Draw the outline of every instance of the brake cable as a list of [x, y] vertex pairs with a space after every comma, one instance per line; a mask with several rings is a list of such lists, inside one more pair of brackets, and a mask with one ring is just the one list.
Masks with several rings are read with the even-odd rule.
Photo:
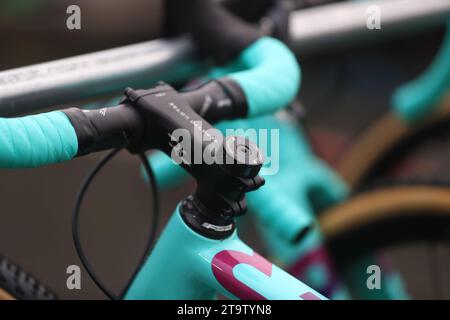
[[89, 187], [94, 179], [104, 166], [118, 154], [123, 149], [119, 148], [111, 151], [91, 170], [83, 182], [76, 198], [72, 219], [72, 236], [77, 253], [83, 266], [93, 281], [97, 286], [106, 296], [112, 300], [117, 300], [122, 299], [130, 287], [133, 280], [142, 267], [152, 249], [156, 237], [157, 229], [157, 225], [159, 218], [159, 202], [158, 191], [155, 176], [147, 158], [144, 153], [137, 153], [140, 159], [148, 177], [152, 195], [153, 214], [152, 217], [150, 234], [143, 254], [131, 277], [122, 291], [119, 297], [106, 287], [96, 274], [87, 258], [81, 245], [79, 227], [79, 220], [81, 206], [85, 195]]

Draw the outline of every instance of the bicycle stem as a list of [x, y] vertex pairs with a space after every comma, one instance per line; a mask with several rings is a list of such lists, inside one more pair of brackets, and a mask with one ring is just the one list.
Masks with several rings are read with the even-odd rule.
[[[245, 98], [238, 85], [232, 79], [224, 78], [213, 81], [197, 90], [189, 92], [179, 93], [169, 85], [162, 83], [148, 90], [140, 90], [126, 89], [123, 104], [115, 107], [95, 110], [84, 110], [73, 108], [62, 111], [70, 120], [79, 140], [78, 156], [107, 149], [126, 147], [133, 153], [141, 153], [151, 149], [159, 149], [174, 159], [197, 180], [197, 189], [195, 193], [183, 201], [180, 209], [183, 219], [195, 231], [205, 236], [216, 239], [222, 239], [231, 235], [235, 230], [234, 218], [245, 213], [246, 209], [245, 193], [258, 189], [265, 182], [258, 174], [264, 160], [257, 147], [242, 137], [224, 137], [220, 131], [215, 129], [192, 108], [188, 102], [189, 98], [198, 111], [204, 104], [203, 94], [210, 98], [209, 115], [213, 118], [238, 117], [247, 110]], [[228, 109], [221, 107], [220, 102], [224, 99], [230, 100]], [[204, 156], [207, 151], [212, 157], [212, 162], [207, 162]], [[175, 135], [182, 130], [183, 136]]]

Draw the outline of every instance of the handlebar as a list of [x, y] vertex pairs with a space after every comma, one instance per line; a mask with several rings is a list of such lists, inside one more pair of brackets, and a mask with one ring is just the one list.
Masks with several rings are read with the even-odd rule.
[[74, 128], [68, 118], [63, 112], [57, 111], [31, 116], [9, 119], [0, 119], [0, 167], [7, 168], [30, 168], [58, 162], [66, 161], [71, 159], [78, 153], [78, 140]]
[[[152, 140], [152, 136], [147, 133], [151, 131], [142, 112], [126, 99], [122, 104], [114, 107], [88, 111], [75, 108], [18, 118], [0, 119], [0, 166], [6, 168], [30, 168], [69, 160], [74, 157], [97, 151], [118, 147], [130, 147], [140, 142], [143, 138]], [[221, 78], [217, 79], [195, 90], [178, 94], [190, 107], [207, 121], [213, 122], [247, 116], [255, 116], [275, 111], [287, 105], [296, 95], [300, 79], [300, 69], [293, 54], [282, 42], [272, 38], [266, 37], [257, 40], [244, 50], [233, 63], [239, 63], [242, 70]], [[153, 147], [151, 141], [145, 141], [145, 148]]]
[[272, 113], [288, 105], [295, 97], [299, 89], [301, 72], [294, 55], [283, 43], [278, 40], [269, 37], [265, 37], [258, 40], [241, 54], [238, 60], [247, 70], [231, 74], [229, 77], [235, 80], [242, 88], [246, 96], [249, 110], [249, 117]]
[[433, 111], [438, 105], [439, 100], [443, 97], [450, 86], [450, 19], [447, 23], [446, 32], [442, 41], [441, 47], [433, 61], [419, 77], [397, 88], [393, 94], [391, 103], [396, 113], [403, 119], [409, 123], [413, 123], [422, 119]]

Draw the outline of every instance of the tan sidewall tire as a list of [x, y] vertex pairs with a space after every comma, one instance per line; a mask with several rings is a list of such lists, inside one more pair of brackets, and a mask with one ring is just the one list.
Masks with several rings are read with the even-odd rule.
[[418, 213], [448, 216], [450, 220], [450, 188], [437, 186], [400, 186], [398, 187], [391, 187], [360, 194], [349, 200], [328, 210], [321, 215], [319, 219], [320, 225], [325, 239], [332, 239], [338, 236], [363, 225], [368, 225], [382, 221], [388, 221], [393, 218], [398, 217], [403, 217], [407, 218], [409, 214]]

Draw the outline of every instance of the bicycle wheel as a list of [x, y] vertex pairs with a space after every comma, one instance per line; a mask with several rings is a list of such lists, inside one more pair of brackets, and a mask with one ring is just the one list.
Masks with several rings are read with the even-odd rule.
[[0, 300], [55, 300], [57, 296], [32, 275], [24, 270], [19, 266], [11, 262], [0, 256]]
[[[394, 270], [399, 270], [399, 274], [408, 274], [407, 269], [417, 269], [419, 264], [427, 267], [432, 289], [433, 295], [438, 296], [435, 292], [441, 291], [445, 283], [440, 277], [448, 278], [443, 271], [441, 276], [438, 271], [443, 265], [447, 269], [450, 262], [450, 255], [448, 248], [450, 244], [450, 185], [443, 183], [426, 183], [418, 181], [407, 184], [401, 181], [385, 184], [380, 184], [374, 189], [366, 189], [345, 202], [330, 209], [320, 216], [320, 224], [328, 247], [339, 269], [344, 270], [349, 267], [356, 261], [361, 261], [365, 257], [381, 252], [391, 255], [396, 252], [408, 251], [412, 252], [421, 250], [424, 257], [417, 259], [411, 258], [398, 269], [396, 264]], [[445, 247], [444, 258], [432, 255], [441, 246]], [[439, 257], [441, 265], [435, 265]], [[406, 278], [407, 288], [411, 285]], [[422, 298], [430, 297], [418, 294]], [[450, 298], [449, 291], [445, 297]], [[416, 279], [410, 279], [413, 284]], [[418, 273], [408, 272], [413, 275]], [[420, 273], [423, 278], [425, 273]]]

